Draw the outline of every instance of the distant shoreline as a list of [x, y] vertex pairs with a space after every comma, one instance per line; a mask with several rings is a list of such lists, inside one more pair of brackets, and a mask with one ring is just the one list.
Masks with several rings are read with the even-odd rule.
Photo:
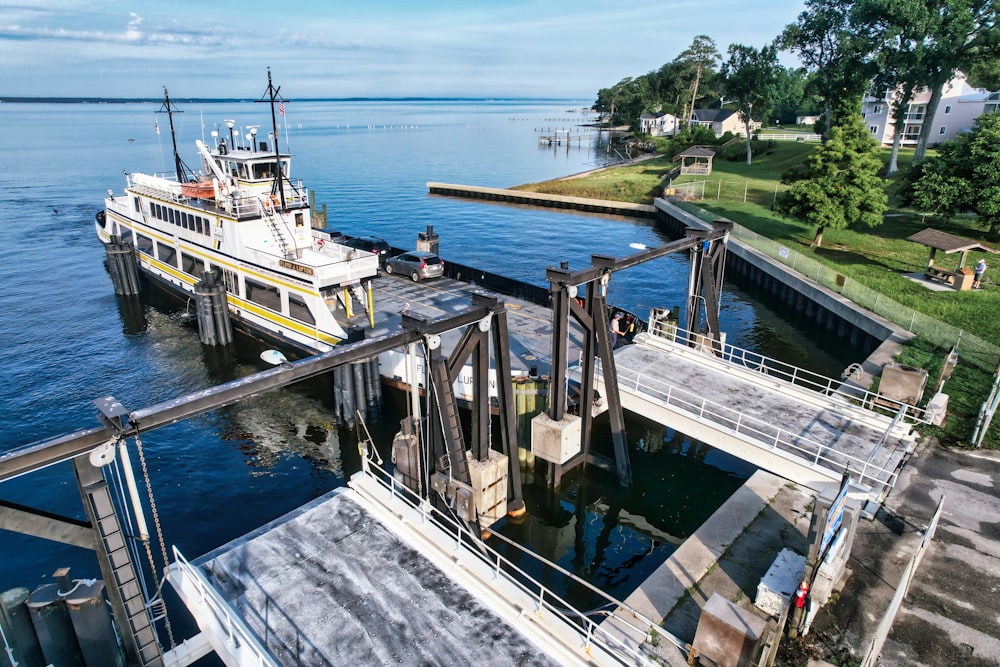
[[[506, 102], [541, 102], [587, 104], [581, 99], [567, 98], [471, 97], [344, 97], [342, 98], [300, 98], [284, 100], [289, 103], [302, 102]], [[45, 103], [88, 104], [156, 104], [164, 102], [162, 98], [110, 98], [11, 96], [0, 96], [0, 103]], [[257, 102], [262, 100], [244, 98], [172, 98], [172, 102], [185, 103], [234, 103]]]

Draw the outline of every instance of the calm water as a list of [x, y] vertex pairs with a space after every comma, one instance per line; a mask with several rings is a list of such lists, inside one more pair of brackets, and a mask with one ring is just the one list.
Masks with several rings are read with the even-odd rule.
[[[106, 190], [122, 191], [123, 171], [161, 170], [171, 163], [166, 118], [159, 117], [160, 137], [153, 132], [157, 105], [0, 105], [0, 143], [5, 149], [0, 179], [0, 331], [4, 380], [0, 389], [0, 448], [8, 449], [97, 424], [92, 399], [110, 394], [132, 409], [259, 370], [258, 348], [244, 340], [237, 350], [203, 350], [187, 313], [162, 306], [131, 310], [114, 296], [91, 223]], [[330, 224], [350, 234], [376, 233], [398, 247], [412, 245], [428, 223], [441, 235], [441, 255], [542, 285], [545, 268], [568, 260], [575, 269], [586, 265], [592, 252], [627, 254], [630, 242], [654, 244], [664, 239], [646, 223], [428, 197], [427, 180], [502, 187], [575, 173], [601, 165], [609, 158], [603, 147], [538, 148], [535, 127], [568, 127], [581, 116], [565, 111], [586, 105], [581, 101], [548, 102], [293, 103], [286, 106], [293, 169], [328, 207]], [[142, 439], [166, 540], [194, 558], [337, 486], [359, 466], [352, 435], [330, 425], [328, 393], [322, 380], [152, 432]], [[559, 494], [547, 493], [526, 476], [530, 519], [505, 531], [623, 597], [752, 472], [747, 465], [636, 417], [627, 425], [637, 483], [627, 494], [599, 472], [569, 479]], [[732, 343], [833, 374], [855, 360], [822, 352], [805, 334], [728, 285], [721, 314]], [[35, 586], [59, 566], [72, 565], [76, 576], [97, 576], [94, 558], [80, 550], [0, 531], [0, 587]], [[614, 276], [608, 299], [630, 309], [683, 303], [688, 265], [683, 256], [671, 256]], [[0, 498], [66, 515], [83, 516], [70, 465], [59, 465], [4, 484]], [[182, 157], [196, 166], [193, 142], [230, 118], [247, 125], [267, 122], [262, 104], [186, 105], [177, 120]], [[401, 397], [390, 393], [384, 421], [371, 425], [376, 439], [391, 437], [403, 408]]]

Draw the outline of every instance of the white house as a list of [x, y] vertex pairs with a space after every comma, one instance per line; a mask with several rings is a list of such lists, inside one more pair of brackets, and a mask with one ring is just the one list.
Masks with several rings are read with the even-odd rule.
[[[746, 129], [737, 112], [730, 109], [696, 109], [693, 116], [694, 124], [707, 127], [713, 130], [717, 138], [728, 132], [739, 135], [746, 135]], [[753, 133], [761, 127], [761, 123], [751, 119], [750, 129]]]
[[666, 134], [671, 135], [676, 134], [678, 127], [678, 120], [676, 116], [668, 113], [655, 114], [647, 113], [642, 113], [639, 118], [639, 132], [646, 133], [654, 136]]
[[[936, 113], [926, 108], [932, 94], [930, 90], [922, 89], [915, 94], [907, 109], [902, 145], [915, 145], [923, 124], [930, 122], [932, 127], [929, 143], [934, 144], [944, 142], [972, 129], [975, 119], [983, 113], [996, 110], [1000, 104], [1000, 94], [991, 94], [987, 90], [970, 86], [963, 75], [959, 73], [945, 85]], [[891, 145], [895, 134], [891, 116], [892, 103], [898, 94], [898, 90], [887, 90], [881, 96], [867, 95], [863, 101], [861, 114], [869, 131], [882, 144]]]

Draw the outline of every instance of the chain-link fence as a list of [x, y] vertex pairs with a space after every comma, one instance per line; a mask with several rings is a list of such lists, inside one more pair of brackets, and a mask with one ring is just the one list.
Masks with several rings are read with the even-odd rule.
[[739, 225], [734, 225], [732, 236], [749, 246], [842, 295], [846, 298], [944, 349], [955, 348], [963, 359], [987, 371], [993, 372], [1000, 362], [1000, 348], [974, 335], [911, 309], [811, 258]]
[[674, 196], [685, 201], [710, 200], [720, 200], [734, 202], [752, 203], [769, 208], [773, 207], [775, 201], [778, 195], [788, 189], [787, 185], [777, 183], [773, 185], [763, 185], [759, 182], [748, 180], [716, 180], [706, 179], [675, 184], [671, 183], [668, 187], [673, 189]]

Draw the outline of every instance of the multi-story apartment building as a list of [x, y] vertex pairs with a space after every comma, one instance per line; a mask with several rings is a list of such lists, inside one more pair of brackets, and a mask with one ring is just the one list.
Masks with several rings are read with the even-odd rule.
[[[915, 145], [922, 126], [926, 123], [932, 123], [932, 128], [929, 143], [934, 144], [944, 142], [972, 129], [975, 119], [984, 113], [995, 111], [1000, 107], [1000, 93], [991, 93], [987, 90], [970, 86], [962, 74], [958, 74], [945, 85], [936, 113], [927, 108], [932, 92], [924, 88], [915, 94], [907, 109], [902, 145]], [[863, 101], [861, 114], [868, 129], [877, 140], [886, 145], [892, 144], [895, 132], [891, 116], [893, 102], [899, 92], [895, 90], [886, 90], [879, 96], [868, 94]]]

